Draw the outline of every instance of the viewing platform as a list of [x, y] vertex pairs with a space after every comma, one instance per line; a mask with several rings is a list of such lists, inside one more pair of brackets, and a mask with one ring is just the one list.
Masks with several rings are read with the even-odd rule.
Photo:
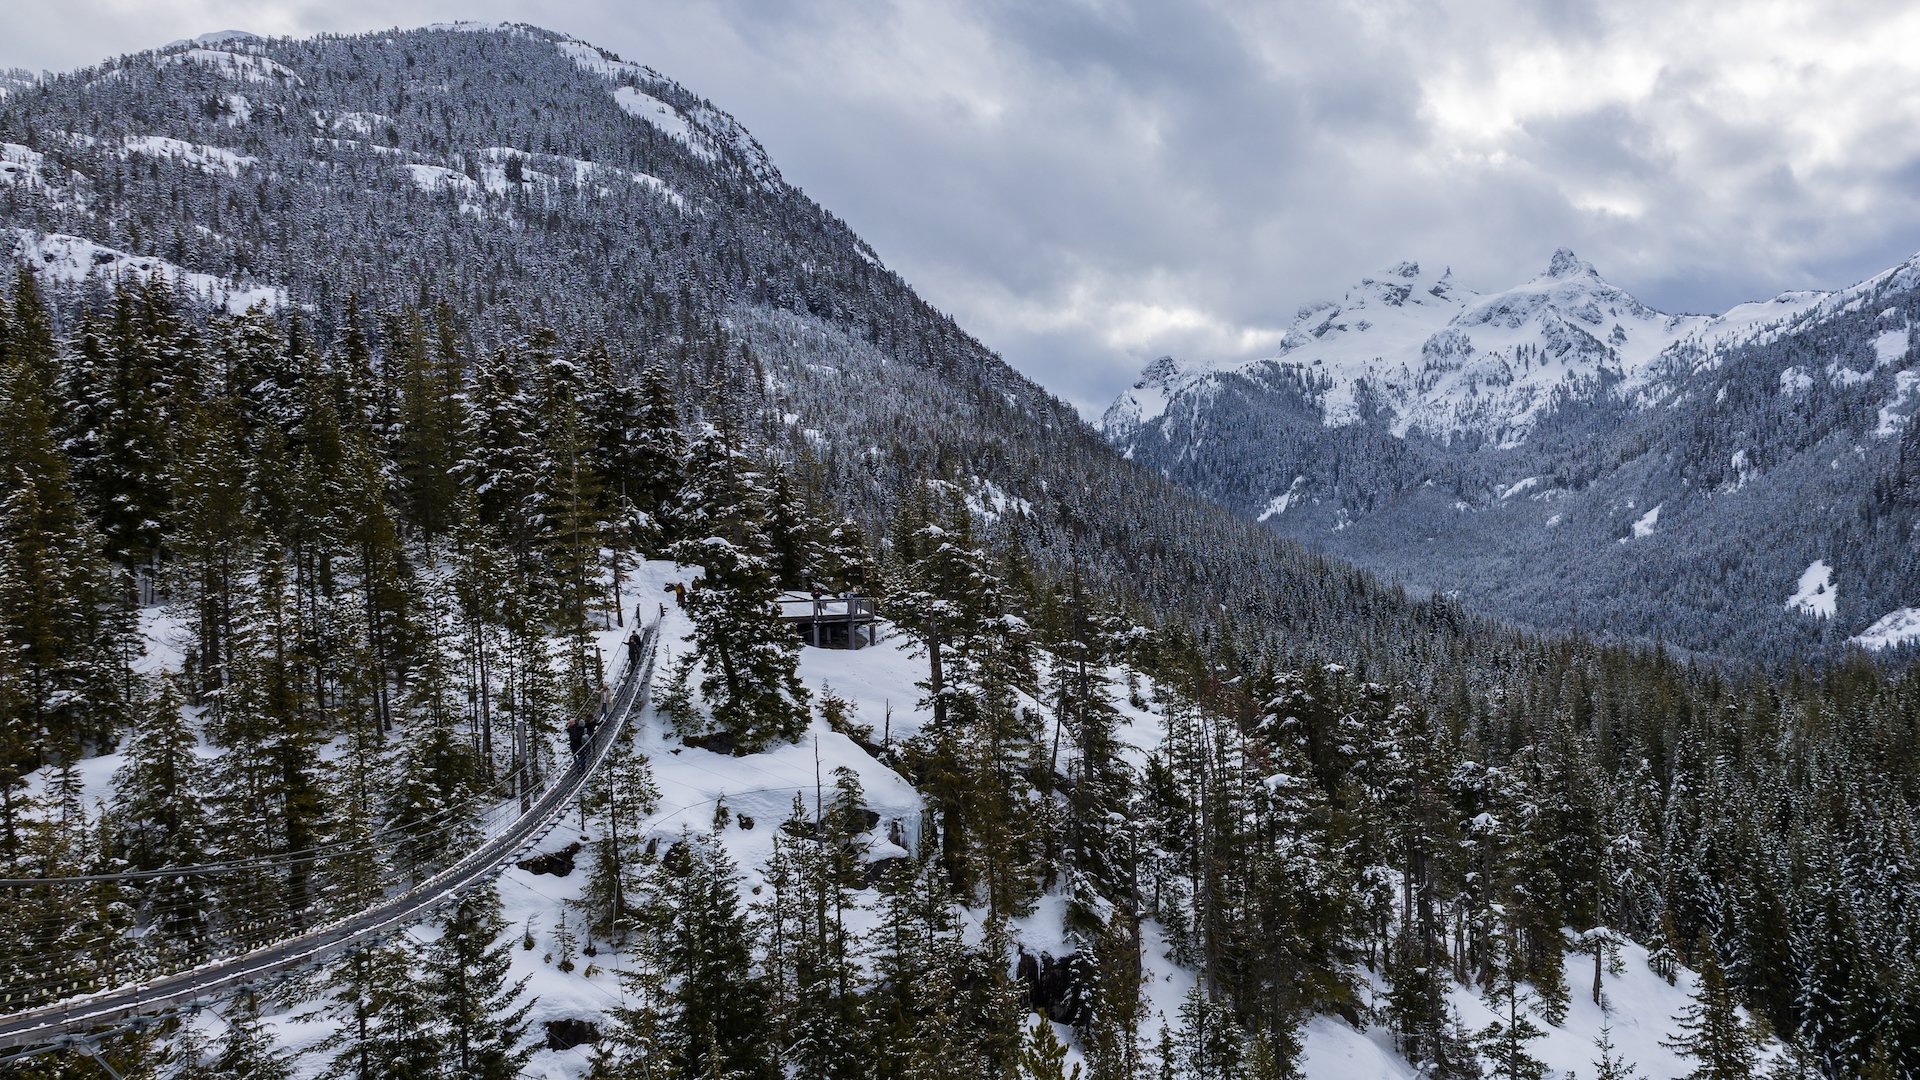
[[801, 592], [784, 592], [777, 601], [781, 619], [797, 629], [805, 643], [814, 647], [836, 649], [861, 649], [877, 642], [877, 617], [874, 598], [850, 594], [836, 596]]

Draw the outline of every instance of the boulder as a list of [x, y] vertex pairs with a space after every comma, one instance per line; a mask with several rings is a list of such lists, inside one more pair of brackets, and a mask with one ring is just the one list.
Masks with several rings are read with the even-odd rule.
[[516, 866], [530, 873], [564, 877], [570, 875], [575, 868], [575, 860], [582, 847], [579, 842], [575, 842], [562, 849], [522, 860]]
[[547, 1021], [545, 1025], [548, 1049], [563, 1051], [585, 1044], [599, 1043], [601, 1035], [598, 1025], [589, 1021], [572, 1018]]

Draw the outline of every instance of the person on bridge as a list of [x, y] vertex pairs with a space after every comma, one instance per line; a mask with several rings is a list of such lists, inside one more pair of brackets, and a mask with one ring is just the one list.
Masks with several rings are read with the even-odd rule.
[[566, 728], [570, 750], [576, 767], [582, 763], [583, 758], [582, 751], [586, 741], [586, 731], [577, 716], [570, 719]]

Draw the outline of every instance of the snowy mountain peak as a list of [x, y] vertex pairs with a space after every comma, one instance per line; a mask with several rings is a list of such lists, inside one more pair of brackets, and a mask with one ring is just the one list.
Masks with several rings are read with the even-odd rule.
[[1179, 387], [1188, 373], [1172, 355], [1163, 355], [1147, 363], [1134, 385], [1110, 405], [1099, 422], [1099, 429], [1111, 439], [1129, 439], [1148, 423], [1162, 415], [1168, 404], [1180, 391]]
[[1344, 311], [1379, 306], [1398, 308], [1410, 304], [1432, 306], [1434, 302], [1452, 303], [1455, 289], [1449, 268], [1438, 275], [1423, 272], [1419, 262], [1406, 261], [1394, 265], [1377, 274], [1364, 277], [1346, 292], [1340, 304], [1309, 305], [1295, 325], [1312, 322], [1331, 311], [1336, 316]]
[[1511, 446], [1525, 441], [1542, 412], [1567, 396], [1632, 393], [1656, 376], [1658, 357], [1684, 338], [1699, 342], [1710, 329], [1717, 346], [1740, 336], [1748, 321], [1666, 315], [1605, 280], [1593, 265], [1563, 246], [1553, 253], [1544, 272], [1508, 290], [1480, 294], [1458, 284], [1447, 267], [1436, 273], [1411, 260], [1362, 277], [1336, 301], [1303, 304], [1272, 357], [1224, 366], [1201, 364], [1148, 374], [1111, 409], [1103, 426], [1108, 437], [1125, 443], [1177, 400], [1220, 372], [1238, 372], [1266, 385], [1277, 374], [1304, 389], [1328, 426], [1344, 426], [1374, 415], [1399, 437], [1416, 430], [1444, 440], [1469, 433]]
[[1180, 371], [1179, 363], [1170, 355], [1161, 355], [1143, 368], [1140, 379], [1134, 384], [1134, 389], [1144, 389], [1150, 387], [1168, 387]]
[[1578, 258], [1570, 248], [1561, 247], [1555, 250], [1543, 275], [1534, 280], [1552, 280], [1584, 276], [1599, 280], [1599, 275], [1592, 264]]

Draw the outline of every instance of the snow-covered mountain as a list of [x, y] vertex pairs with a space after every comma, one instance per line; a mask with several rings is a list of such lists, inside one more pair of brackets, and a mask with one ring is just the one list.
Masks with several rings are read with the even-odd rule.
[[1183, 367], [1169, 356], [1155, 360], [1105, 414], [1100, 427], [1110, 440], [1124, 443], [1180, 396], [1205, 393], [1210, 382], [1228, 371], [1267, 385], [1285, 384], [1303, 389], [1329, 427], [1379, 420], [1398, 437], [1413, 431], [1444, 440], [1470, 435], [1510, 446], [1522, 443], [1541, 414], [1565, 398], [1640, 391], [1664, 368], [1660, 361], [1675, 345], [1714, 350], [1798, 316], [1827, 298], [1823, 292], [1795, 292], [1735, 308], [1720, 316], [1670, 315], [1654, 310], [1600, 276], [1592, 265], [1562, 247], [1539, 275], [1513, 288], [1481, 295], [1459, 284], [1448, 269], [1437, 273], [1405, 261], [1350, 286], [1339, 301], [1304, 305], [1273, 356], [1238, 364]]
[[[1907, 504], [1885, 493], [1905, 490], [1920, 453], [1907, 448], [1920, 378], [1910, 347], [1920, 256], [1843, 290], [1789, 292], [1711, 316], [1662, 314], [1606, 280], [1590, 264], [1561, 248], [1538, 276], [1507, 290], [1475, 294], [1448, 273], [1404, 262], [1349, 287], [1338, 302], [1304, 306], [1273, 356], [1228, 364], [1156, 359], [1101, 418], [1101, 433], [1128, 456], [1286, 533], [1414, 583], [1458, 592], [1525, 621], [1680, 641], [1702, 651], [1763, 657], [1786, 639], [1800, 646], [1889, 645], [1871, 626], [1917, 605]], [[1820, 559], [1837, 568], [1843, 601], [1817, 610], [1781, 603], [1804, 568]], [[1730, 583], [1682, 564], [1714, 548], [1746, 567]], [[1731, 610], [1715, 597], [1744, 593]]]

